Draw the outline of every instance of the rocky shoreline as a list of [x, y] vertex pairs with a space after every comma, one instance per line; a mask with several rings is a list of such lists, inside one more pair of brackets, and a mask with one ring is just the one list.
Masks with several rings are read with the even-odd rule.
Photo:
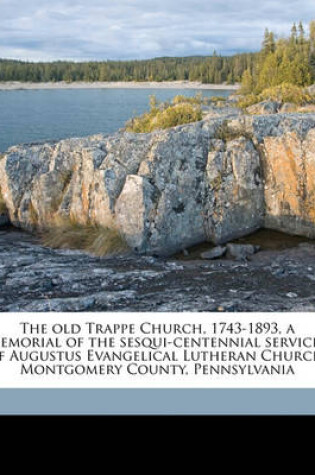
[[177, 312], [230, 312], [315, 311], [315, 243], [303, 242], [291, 248], [274, 250], [262, 250], [247, 260], [240, 260], [221, 258], [214, 260], [203, 260], [199, 258], [174, 259], [156, 258], [149, 256], [133, 256], [110, 258], [97, 258], [78, 251], [48, 249], [41, 246], [32, 235], [10, 228], [0, 230], [0, 312], [69, 312], [117, 311], [132, 312], [136, 311]]
[[144, 82], [134, 82], [132, 81], [128, 82], [119, 81], [115, 82], [70, 82], [72, 83], [62, 82], [35, 83], [29, 82], [0, 82], [0, 91], [21, 90], [37, 90], [44, 89], [42, 90], [59, 89], [179, 89], [218, 90], [235, 90], [239, 89], [239, 85], [215, 84], [204, 84], [199, 82], [183, 81]]
[[230, 106], [208, 107], [202, 121], [150, 133], [133, 133], [121, 131], [111, 136], [100, 135], [79, 139], [69, 139], [54, 143], [22, 145], [10, 148], [0, 161], [0, 188], [10, 221], [14, 226], [27, 230], [36, 230], [55, 225], [55, 221], [67, 219], [79, 224], [114, 228], [119, 231], [130, 248], [139, 254], [169, 256], [188, 247], [207, 241], [217, 244], [223, 244], [264, 227], [315, 239], [314, 183], [315, 175], [315, 114], [292, 114], [248, 115]]
[[[0, 160], [0, 312], [36, 311], [179, 311], [315, 311], [315, 193], [315, 113], [275, 113], [269, 104], [264, 114], [247, 114], [228, 102], [203, 108], [203, 121], [148, 133], [138, 134], [121, 131], [111, 136], [99, 135], [87, 138], [12, 147]], [[55, 224], [57, 218], [71, 220], [81, 226], [111, 227], [119, 232], [129, 246], [130, 252], [120, 256], [102, 258], [78, 251], [51, 249], [40, 244], [35, 233]], [[265, 228], [299, 236], [289, 245], [267, 248], [252, 233]], [[238, 239], [249, 235], [248, 242], [241, 244]], [[194, 251], [194, 246], [205, 243], [202, 250]]]

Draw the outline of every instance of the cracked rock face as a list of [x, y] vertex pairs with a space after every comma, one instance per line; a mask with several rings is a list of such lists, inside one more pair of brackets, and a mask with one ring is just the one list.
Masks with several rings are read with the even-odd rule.
[[241, 137], [230, 141], [216, 140], [211, 143], [206, 170], [205, 191], [204, 207], [207, 219], [207, 239], [215, 243], [224, 243], [230, 240], [249, 234], [263, 225], [264, 198], [261, 173], [260, 157], [251, 140]]
[[[208, 117], [203, 121], [149, 134], [118, 133], [108, 137], [100, 135], [82, 139], [70, 139], [55, 143], [12, 147], [0, 162], [0, 189], [8, 209], [11, 222], [18, 227], [31, 230], [53, 224], [56, 218], [69, 217], [77, 222], [119, 227], [131, 248], [142, 254], [168, 255], [207, 240], [219, 244], [246, 235], [263, 226], [315, 238], [314, 186], [315, 180], [315, 114], [277, 114], [267, 116], [236, 116]], [[225, 128], [225, 136], [219, 133], [223, 123]]]
[[268, 137], [264, 138], [265, 160], [266, 166], [265, 170], [266, 188], [265, 192], [266, 212], [266, 226], [273, 229], [282, 230], [295, 234], [303, 235], [315, 239], [315, 127], [306, 133], [304, 138], [299, 137], [296, 132], [290, 132], [281, 137]]

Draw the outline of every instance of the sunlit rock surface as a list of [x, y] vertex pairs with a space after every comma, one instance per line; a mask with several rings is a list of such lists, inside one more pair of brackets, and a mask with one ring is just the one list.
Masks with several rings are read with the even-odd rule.
[[100, 135], [82, 139], [69, 139], [60, 142], [12, 147], [0, 162], [0, 187], [13, 225], [30, 230], [54, 224], [56, 218], [68, 217], [77, 222], [119, 227], [131, 248], [142, 254], [168, 255], [204, 241], [221, 244], [249, 233], [264, 226], [304, 236], [315, 238], [315, 114], [280, 114], [246, 116], [235, 113], [215, 117], [209, 116], [200, 122], [148, 134], [136, 134], [120, 132], [112, 136]]

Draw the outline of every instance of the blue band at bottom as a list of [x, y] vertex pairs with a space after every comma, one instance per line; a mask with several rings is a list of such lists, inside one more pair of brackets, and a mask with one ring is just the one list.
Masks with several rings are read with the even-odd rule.
[[308, 415], [315, 414], [315, 389], [309, 389], [0, 389], [0, 415], [77, 415], [81, 414], [90, 415], [220, 415], [259, 415], [263, 414], [282, 415], [294, 414], [299, 415]]

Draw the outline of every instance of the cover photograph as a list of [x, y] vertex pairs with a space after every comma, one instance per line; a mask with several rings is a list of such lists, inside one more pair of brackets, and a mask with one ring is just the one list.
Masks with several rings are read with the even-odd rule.
[[241, 1], [193, 0], [61, 0], [57, 2], [0, 0], [0, 415], [315, 415], [315, 14], [312, 0]]

